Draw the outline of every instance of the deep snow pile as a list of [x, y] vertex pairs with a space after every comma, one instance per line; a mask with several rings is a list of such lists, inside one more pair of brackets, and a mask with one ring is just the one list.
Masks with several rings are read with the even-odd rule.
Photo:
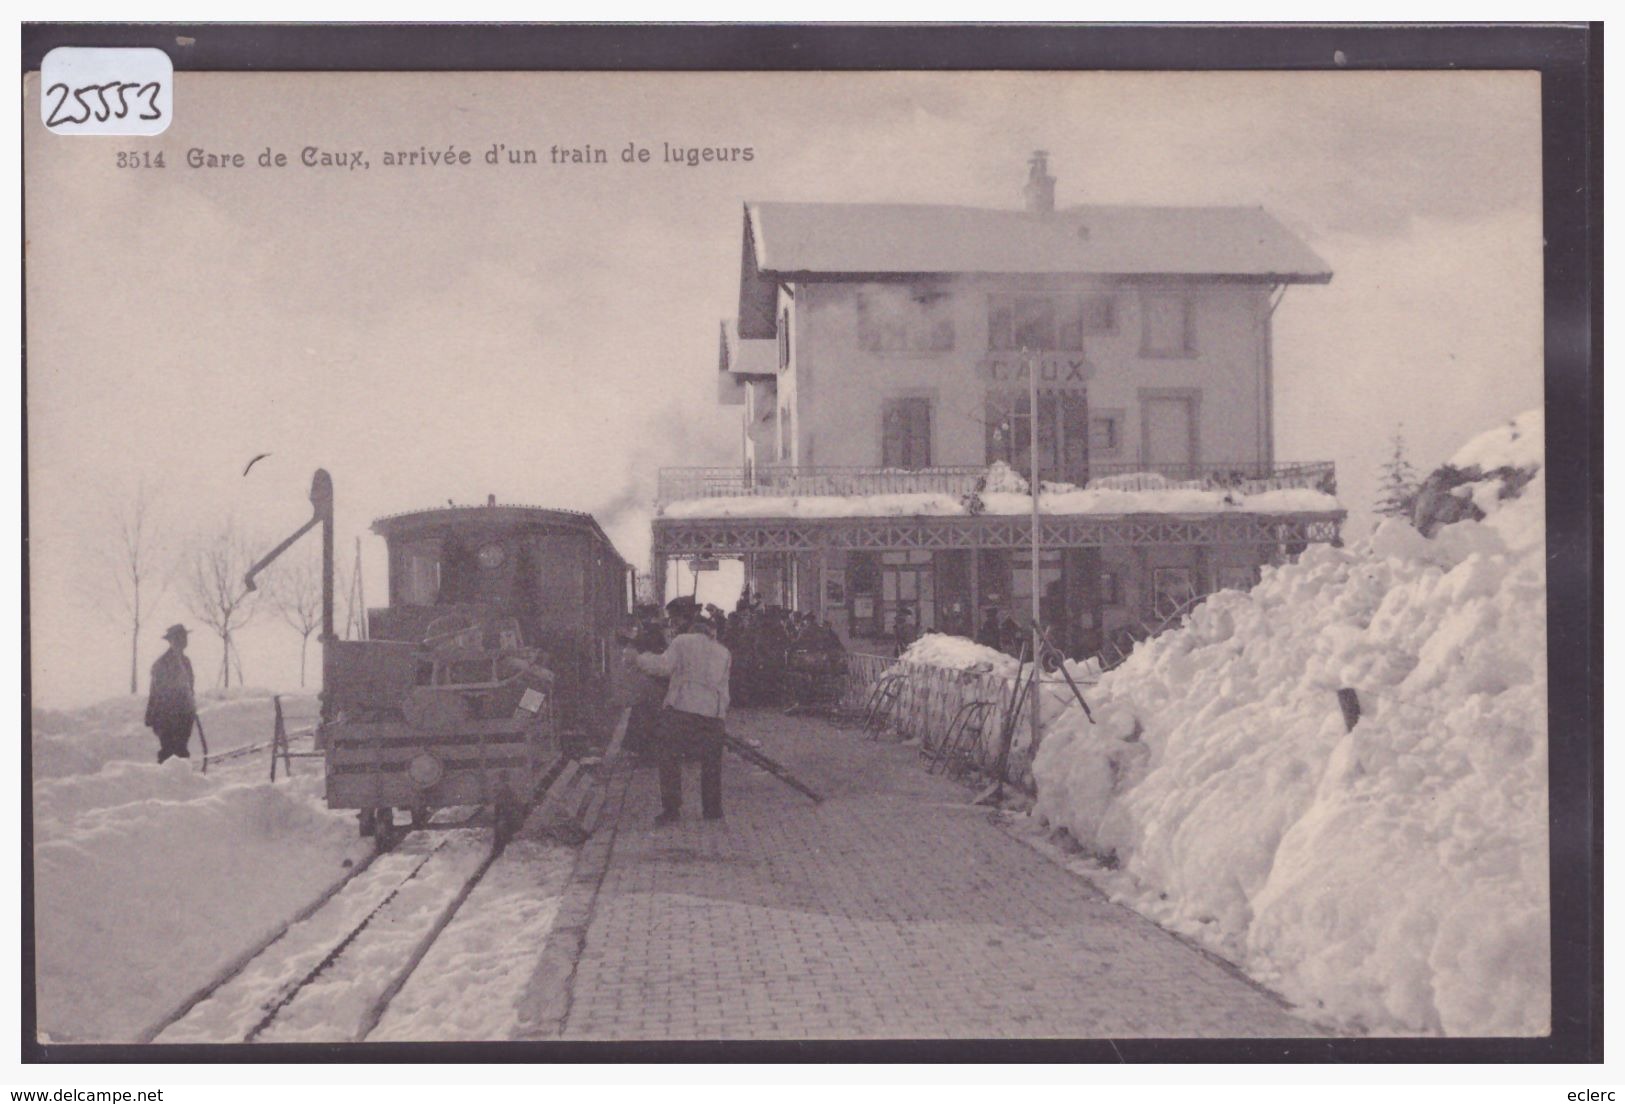
[[1018, 666], [1017, 659], [1000, 650], [979, 644], [966, 638], [940, 633], [926, 633], [914, 641], [899, 658], [902, 662], [947, 668], [974, 673], [988, 673], [1008, 678], [1015, 676]]
[[[344, 873], [344, 863], [363, 854], [352, 818], [326, 811], [319, 770], [305, 766], [291, 782], [267, 783], [264, 753], [212, 767], [207, 777], [184, 759], [155, 764], [156, 739], [140, 724], [144, 698], [126, 698], [73, 712], [36, 712], [34, 719], [34, 902], [38, 1012], [42, 1039], [130, 1042], [251, 944], [273, 931]], [[270, 698], [235, 694], [202, 702], [202, 715], [213, 751], [258, 742], [270, 735], [273, 713]], [[312, 698], [285, 701], [295, 719], [313, 712]]]
[[[1387, 520], [1368, 541], [1351, 548], [1313, 547], [1295, 564], [1270, 571], [1252, 592], [1221, 591], [1195, 610], [1185, 626], [1143, 644], [1091, 692], [1095, 726], [1073, 709], [1047, 734], [1034, 762], [1039, 814], [1117, 871], [1100, 875], [1115, 895], [1168, 925], [1195, 935], [1326, 1022], [1373, 1032], [1532, 1035], [1549, 1029], [1544, 474], [1537, 471], [1513, 498], [1485, 486], [1468, 491], [1487, 517], [1450, 524], [1429, 540], [1401, 520]], [[1529, 469], [1540, 463], [1541, 423], [1538, 411], [1473, 440], [1452, 462], [1458, 467]], [[1335, 691], [1356, 689], [1364, 714], [1346, 733]]]

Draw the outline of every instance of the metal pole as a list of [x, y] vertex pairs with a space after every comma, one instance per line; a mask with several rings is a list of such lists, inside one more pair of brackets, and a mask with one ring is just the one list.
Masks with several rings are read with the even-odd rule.
[[367, 621], [362, 553], [360, 537], [358, 535], [355, 539], [356, 549], [356, 556], [354, 572], [354, 588], [356, 596], [357, 613], [356, 640], [369, 640]]
[[328, 472], [319, 468], [313, 479], [310, 497], [322, 529], [322, 633], [320, 640], [323, 652], [323, 679], [321, 695], [321, 717], [324, 722], [333, 720], [336, 712], [333, 699], [334, 688], [330, 686], [327, 675], [336, 638], [334, 620], [334, 507], [332, 482]]
[[1031, 619], [1034, 692], [1030, 705], [1031, 731], [1030, 750], [1035, 751], [1040, 743], [1043, 639], [1040, 621], [1041, 597], [1040, 507], [1041, 479], [1039, 455], [1038, 363], [1028, 357], [1030, 421], [1032, 511], [1031, 516]]

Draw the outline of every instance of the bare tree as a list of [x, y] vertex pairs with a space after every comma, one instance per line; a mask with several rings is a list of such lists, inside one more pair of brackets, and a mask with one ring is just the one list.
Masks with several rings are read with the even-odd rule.
[[277, 564], [267, 576], [265, 589], [267, 597], [283, 620], [301, 635], [301, 689], [306, 685], [306, 661], [309, 638], [322, 624], [322, 582], [319, 556], [304, 555], [285, 564]]
[[242, 670], [235, 646], [235, 634], [250, 622], [256, 610], [252, 593], [245, 590], [242, 577], [255, 560], [256, 547], [240, 533], [229, 518], [219, 529], [196, 540], [182, 567], [182, 596], [189, 610], [215, 633], [222, 645], [220, 684], [229, 688], [233, 669], [242, 683]]
[[139, 694], [138, 654], [142, 628], [150, 612], [170, 584], [173, 567], [162, 542], [161, 495], [141, 479], [132, 498], [120, 502], [110, 499], [105, 509], [109, 539], [93, 551], [100, 569], [86, 580], [86, 596], [96, 608], [130, 625], [129, 694]]

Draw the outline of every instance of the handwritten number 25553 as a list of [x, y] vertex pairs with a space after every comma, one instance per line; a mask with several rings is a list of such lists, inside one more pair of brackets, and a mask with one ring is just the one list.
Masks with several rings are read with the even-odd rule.
[[[140, 106], [140, 99], [145, 97], [147, 110], [136, 116], [142, 120], [154, 120], [162, 117], [156, 101], [160, 86], [156, 81], [143, 84], [134, 82], [112, 82], [107, 84], [83, 86], [70, 92], [68, 86], [59, 82], [49, 87], [46, 92], [47, 97], [61, 93], [45, 123], [48, 128], [66, 124], [83, 124], [93, 117], [100, 123], [111, 117], [124, 119], [132, 106], [126, 101], [126, 91], [135, 89], [136, 106]], [[82, 111], [83, 115], [63, 114], [71, 97]], [[92, 93], [98, 106], [94, 107], [86, 99]], [[110, 101], [109, 93], [116, 99], [116, 104]]]

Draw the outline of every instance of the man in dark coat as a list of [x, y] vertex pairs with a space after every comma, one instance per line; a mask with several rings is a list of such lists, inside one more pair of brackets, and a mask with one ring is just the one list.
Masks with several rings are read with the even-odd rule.
[[754, 701], [774, 705], [782, 704], [785, 690], [786, 654], [790, 641], [785, 622], [785, 611], [779, 606], [768, 608], [760, 619], [753, 641], [754, 658], [756, 667], [756, 692], [753, 696]]
[[900, 606], [895, 614], [894, 623], [894, 655], [901, 656], [917, 638], [918, 632], [912, 609], [907, 606]]
[[188, 630], [176, 623], [163, 634], [170, 647], [151, 667], [149, 696], [144, 723], [154, 731], [159, 741], [157, 760], [160, 764], [172, 757], [190, 758], [188, 745], [196, 714], [193, 669], [185, 653], [188, 641]]
[[975, 638], [977, 643], [990, 648], [999, 649], [1001, 645], [1001, 634], [997, 609], [989, 607], [985, 612], [982, 625]]
[[[629, 716], [625, 750], [641, 759], [653, 759], [656, 750], [655, 733], [661, 707], [668, 688], [668, 679], [640, 673], [640, 681]], [[660, 606], [654, 602], [637, 606], [639, 625], [631, 646], [638, 651], [657, 655], [665, 651], [667, 641]]]

